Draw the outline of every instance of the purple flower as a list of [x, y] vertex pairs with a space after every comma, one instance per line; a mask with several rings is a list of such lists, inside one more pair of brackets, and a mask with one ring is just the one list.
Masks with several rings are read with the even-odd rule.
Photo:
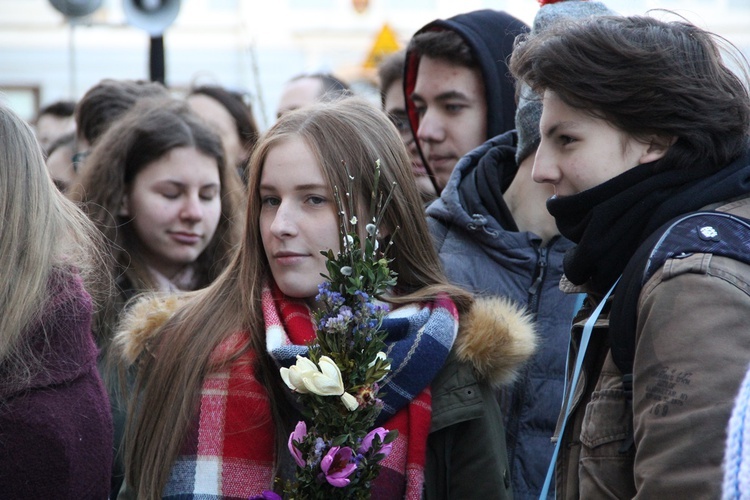
[[350, 480], [348, 478], [356, 469], [356, 464], [350, 463], [353, 455], [352, 449], [348, 447], [340, 447], [336, 446], [331, 448], [321, 461], [321, 468], [325, 476], [326, 481], [334, 487], [343, 487], [349, 484]]
[[[366, 454], [371, 450], [374, 437], [378, 436], [381, 443], [382, 443], [389, 431], [382, 427], [378, 427], [378, 428], [371, 430], [363, 439], [358, 451], [362, 454]], [[392, 442], [387, 444], [382, 444], [380, 450], [377, 452], [383, 454], [387, 457], [392, 450]]]
[[273, 491], [265, 490], [262, 494], [253, 496], [247, 500], [283, 500], [281, 496], [274, 492]]
[[307, 434], [307, 429], [305, 421], [299, 421], [294, 431], [290, 435], [288, 442], [288, 447], [290, 452], [298, 466], [304, 468], [306, 464], [301, 452], [294, 444], [294, 442], [301, 442]]

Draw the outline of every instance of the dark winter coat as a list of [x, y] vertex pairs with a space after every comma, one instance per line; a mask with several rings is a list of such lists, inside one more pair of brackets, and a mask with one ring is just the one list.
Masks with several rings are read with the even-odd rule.
[[[476, 300], [470, 311], [461, 315], [457, 337], [447, 361], [430, 384], [432, 399], [432, 417], [426, 452], [424, 500], [440, 500], [483, 499], [512, 500], [513, 496], [510, 481], [510, 474], [504, 442], [505, 438], [501, 412], [493, 390], [511, 384], [516, 378], [521, 368], [535, 350], [538, 340], [528, 316], [508, 300], [495, 297]], [[127, 359], [136, 359], [150, 340], [178, 306], [181, 299], [170, 297], [165, 300], [154, 299], [135, 307], [134, 313], [126, 322], [120, 339]], [[133, 490], [126, 485], [117, 498], [124, 499], [134, 498]]]
[[558, 236], [543, 247], [541, 238], [534, 234], [515, 230], [515, 224], [500, 195], [496, 197], [500, 213], [468, 213], [462, 200], [467, 197], [479, 197], [476, 186], [486, 182], [478, 178], [480, 169], [490, 170], [494, 179], [502, 179], [507, 169], [515, 170], [515, 132], [509, 132], [490, 140], [461, 159], [442, 194], [427, 210], [429, 224], [439, 255], [450, 280], [479, 295], [502, 295], [527, 308], [534, 315], [541, 346], [523, 370], [521, 378], [511, 388], [499, 392], [505, 421], [508, 453], [515, 499], [538, 498], [554, 448], [551, 441], [561, 404], [565, 374], [565, 361], [571, 323], [578, 297], [562, 293], [558, 288], [562, 273], [562, 259], [571, 242]]

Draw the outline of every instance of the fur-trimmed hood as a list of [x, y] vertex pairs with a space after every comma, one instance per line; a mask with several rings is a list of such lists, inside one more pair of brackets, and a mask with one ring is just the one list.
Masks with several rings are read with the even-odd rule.
[[170, 295], [160, 295], [144, 296], [136, 301], [124, 315], [113, 342], [119, 350], [124, 361], [128, 364], [134, 364], [144, 351], [149, 351], [150, 340], [158, 333], [160, 329], [187, 299], [188, 294], [172, 294]]
[[[458, 359], [472, 364], [478, 377], [494, 387], [499, 387], [513, 382], [518, 374], [520, 366], [536, 351], [537, 339], [531, 317], [509, 299], [498, 297], [485, 297], [476, 299], [470, 311], [461, 316], [458, 334], [453, 349]], [[149, 341], [157, 334], [161, 327], [188, 298], [188, 294], [181, 295], [155, 296], [144, 298], [135, 303], [125, 316], [115, 339], [125, 361], [130, 364], [135, 363], [144, 350], [148, 351]]]
[[461, 316], [458, 335], [453, 349], [458, 359], [472, 364], [478, 377], [496, 388], [512, 383], [518, 375], [521, 365], [534, 354], [537, 346], [537, 337], [531, 316], [509, 299], [500, 297], [484, 297], [476, 299], [471, 310]]

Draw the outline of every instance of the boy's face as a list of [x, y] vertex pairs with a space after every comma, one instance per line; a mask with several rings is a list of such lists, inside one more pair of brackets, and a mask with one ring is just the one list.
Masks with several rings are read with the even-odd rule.
[[384, 110], [387, 114], [398, 130], [410, 156], [412, 171], [416, 181], [418, 189], [429, 196], [435, 195], [434, 188], [427, 174], [416, 146], [416, 142], [409, 125], [406, 108], [403, 86], [403, 81], [400, 79], [393, 82], [384, 93]]
[[434, 172], [441, 188], [445, 186], [456, 164], [461, 157], [487, 140], [487, 109], [484, 85], [480, 71], [445, 61], [424, 56], [420, 60], [415, 87], [411, 97], [419, 116], [418, 139], [428, 165]]
[[543, 110], [540, 122], [541, 141], [536, 153], [532, 176], [536, 182], [552, 184], [556, 197], [572, 196], [606, 182], [638, 165], [657, 160], [664, 156], [669, 146], [660, 146], [661, 142], [639, 140], [604, 120], [582, 110], [571, 107], [552, 91], [546, 90], [543, 99]]

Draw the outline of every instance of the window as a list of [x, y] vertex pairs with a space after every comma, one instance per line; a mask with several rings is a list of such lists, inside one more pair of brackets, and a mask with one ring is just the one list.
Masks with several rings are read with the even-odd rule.
[[0, 86], [0, 100], [22, 118], [29, 122], [33, 120], [39, 109], [40, 103], [40, 91], [38, 86]]

